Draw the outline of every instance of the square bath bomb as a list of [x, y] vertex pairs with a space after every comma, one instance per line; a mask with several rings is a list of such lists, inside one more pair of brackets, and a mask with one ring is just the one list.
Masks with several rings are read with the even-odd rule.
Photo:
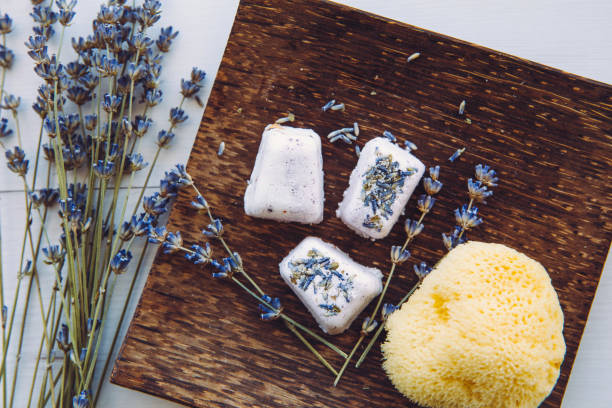
[[409, 199], [424, 173], [425, 167], [423, 163], [409, 152], [386, 138], [378, 137], [367, 142], [362, 150], [356, 166], [350, 175], [349, 186], [344, 192], [342, 201], [337, 209], [336, 214], [346, 225], [360, 235], [374, 240], [383, 238], [387, 236], [397, 221]]
[[275, 124], [266, 127], [263, 133], [255, 163], [244, 197], [244, 205], [245, 213], [250, 216], [286, 222], [298, 222], [308, 224], [320, 223], [323, 219], [324, 199], [323, 162], [320, 137], [312, 130], [282, 126]]
[[281, 276], [311, 313], [323, 331], [329, 334], [338, 334], [346, 330], [361, 312], [382, 290], [382, 274], [379, 269], [366, 267], [355, 262], [350, 257], [335, 246], [315, 237], [307, 237], [283, 259], [279, 266]]

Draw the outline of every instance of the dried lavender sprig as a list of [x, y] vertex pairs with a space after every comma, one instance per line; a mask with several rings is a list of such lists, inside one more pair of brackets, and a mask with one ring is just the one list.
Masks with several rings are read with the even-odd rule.
[[[251, 290], [243, 283], [231, 274], [226, 274], [223, 276], [217, 276], [220, 278], [225, 278], [230, 279], [263, 305], [268, 309], [274, 312], [275, 315], [303, 331], [331, 349], [346, 359], [347, 354], [340, 350], [339, 348], [288, 316], [264, 298], [265, 294], [258, 294]], [[195, 251], [189, 249], [184, 247], [177, 248], [182, 251], [193, 255], [197, 255]], [[211, 260], [211, 264], [216, 267], [224, 267], [221, 265], [217, 265]], [[235, 265], [242, 268], [237, 261]], [[231, 256], [235, 256], [234, 252]]]
[[294, 334], [315, 356], [333, 375], [337, 375], [337, 372], [331, 365], [312, 345], [291, 323], [285, 321], [284, 323], [288, 329], [294, 333]]
[[[0, 15], [0, 34], [2, 38], [2, 44], [0, 44], [0, 66], [2, 70], [0, 78], [0, 101], [3, 101], [4, 88], [6, 76], [6, 72], [10, 69], [13, 63], [14, 58], [14, 54], [11, 50], [6, 47], [6, 35], [12, 31], [12, 19], [6, 14], [3, 16]], [[1, 114], [1, 108], [0, 111]]]
[[[0, 99], [1, 101], [4, 89], [4, 77], [6, 70], [11, 65], [14, 54], [6, 48], [5, 42], [0, 48], [0, 64], [3, 68], [3, 77], [1, 81], [2, 83], [0, 91]], [[32, 184], [35, 189], [37, 175], [38, 161], [41, 141], [42, 131], [42, 126], [41, 129], [41, 134], [39, 135], [38, 150], [37, 150], [34, 173]], [[5, 34], [10, 31], [10, 24], [11, 22], [9, 17], [6, 14], [3, 20], [0, 24], [4, 27], [2, 28], [3, 40], [5, 40]], [[7, 395], [6, 388], [6, 374], [3, 368], [1, 376], [3, 384], [4, 392], [4, 402], [6, 406], [6, 399]], [[41, 225], [37, 242], [36, 247], [39, 248], [42, 236], [44, 225], [44, 217]], [[5, 338], [3, 329], [3, 344], [5, 344], [5, 349], [8, 349], [7, 343], [9, 340]], [[28, 293], [26, 302], [26, 306], [28, 304], [29, 298], [30, 289], [28, 287]], [[28, 206], [28, 216], [25, 218], [29, 219], [29, 214], [32, 206]], [[42, 318], [46, 325], [47, 319], [43, 314]], [[19, 347], [21, 349], [21, 343], [22, 337], [20, 334]], [[13, 115], [16, 120], [16, 112], [17, 111], [13, 110]], [[11, 400], [11, 405], [14, 395], [14, 388], [13, 390]], [[31, 244], [31, 232], [28, 227], [30, 239]], [[17, 129], [19, 132], [19, 126], [17, 122]], [[17, 369], [17, 364], [15, 367], [15, 371], [16, 374]], [[7, 105], [13, 105], [15, 104], [5, 103]], [[35, 253], [38, 254], [38, 248]], [[0, 288], [0, 292], [4, 292]], [[11, 327], [12, 325], [12, 317], [11, 319]], [[2, 300], [0, 303], [3, 303], [3, 298]], [[27, 186], [25, 190], [28, 190]], [[15, 373], [14, 379], [16, 377]], [[21, 282], [21, 279], [18, 281]], [[38, 293], [40, 294], [40, 290]], [[46, 215], [46, 209], [45, 212]], [[25, 235], [24, 238], [25, 241]], [[3, 359], [4, 362], [4, 356]]]
[[[238, 266], [238, 270], [261, 295], [265, 294], [262, 289], [257, 285], [247, 273], [242, 266], [242, 263], [235, 257], [235, 252], [231, 250], [222, 235], [222, 225], [219, 219], [215, 218], [212, 213], [211, 207], [206, 203], [205, 210], [208, 216], [212, 226], [215, 226], [213, 232], [215, 232], [214, 237], [216, 237], [230, 256]], [[184, 178], [187, 179], [188, 183], [193, 189], [196, 194], [196, 197], [203, 197], [189, 174], [184, 172], [184, 168], [182, 166]]]
[[[76, 1], [59, 1], [58, 0], [57, 5], [60, 9], [60, 11], [59, 20], [62, 25], [66, 25], [70, 23], [70, 22], [74, 16], [71, 10], [75, 2]], [[148, 2], [148, 10], [150, 10], [149, 16], [145, 16], [147, 20], [147, 22], [146, 23], [142, 23], [143, 27], [147, 27], [153, 24], [158, 17], [158, 15], [157, 17], [158, 11], [157, 12], [158, 7], [153, 3], [158, 3], [154, 1], [147, 1], [145, 4], [146, 6]], [[175, 37], [175, 33], [174, 32], [173, 34], [171, 30], [165, 29], [167, 30], [162, 31], [162, 34], [166, 37], [164, 38], [160, 38], [160, 40], [158, 40], [158, 47], [167, 49], [169, 44], [171, 41], [171, 39]], [[40, 28], [42, 32], [43, 28], [46, 33], [51, 33], [51, 29], [49, 21], [49, 14], [53, 14], [46, 11], [44, 11], [41, 9], [39, 14], [38, 15], [39, 17], [48, 19], [44, 22], [42, 20], [40, 24], [44, 26]], [[116, 7], [115, 6], [108, 8], [115, 10], [119, 11], [119, 12], [115, 18], [111, 21], [109, 25], [113, 24], [117, 21], [119, 17], [122, 19], [127, 19], [134, 18], [133, 17], [134, 15], [132, 12], [131, 16], [133, 16], [131, 18], [129, 13], [122, 13], [123, 9], [122, 7]], [[160, 61], [159, 60], [157, 56], [158, 55], [152, 54], [147, 57], [144, 59], [148, 59], [148, 63], [152, 64], [156, 64]], [[113, 49], [114, 45], [111, 42], [110, 46], [113, 57], [117, 54], [124, 51], [120, 51], [116, 49]], [[62, 103], [58, 100], [54, 102], [55, 106], [56, 104], [55, 109], [61, 109], [61, 107]], [[181, 120], [181, 116], [180, 115], [176, 115], [174, 119], [177, 123]], [[123, 25], [126, 29], [129, 24], [128, 24], [124, 21], [119, 22]], [[73, 141], [69, 139], [68, 142], [70, 145], [70, 149], [72, 152], [73, 147], [71, 142]], [[120, 36], [124, 37], [126, 36], [130, 33], [125, 33], [125, 29], [122, 35]], [[97, 26], [102, 28], [105, 29], [107, 28], [101, 24]], [[118, 81], [118, 85], [119, 87], [123, 87], [123, 85], [121, 85], [121, 81]], [[108, 67], [113, 69], [114, 65], [109, 64]], [[78, 98], [74, 98], [76, 103], [78, 104], [79, 99]], [[50, 11], [51, 9], [45, 6], [45, 10], [46, 10]], [[133, 19], [132, 20], [132, 27], [136, 26], [135, 25]], [[100, 13], [100, 14], [98, 18], [99, 20], [103, 19], [100, 16], [100, 15], [104, 13]], [[44, 395], [44, 390], [45, 386], [42, 387], [43, 391], [41, 395]], [[96, 40], [95, 37], [91, 37], [94, 38], [90, 41], [93, 42]], [[60, 93], [63, 90], [61, 86], [59, 88]], [[76, 358], [78, 363], [78, 355], [75, 355], [75, 360]], [[51, 18], [54, 20], [57, 19], [57, 16]], [[67, 390], [72, 386], [68, 385], [68, 388], [64, 388]], [[127, 54], [125, 55], [133, 53], [131, 51], [126, 53]], [[97, 156], [97, 150], [95, 155], [92, 154], [92, 156]], [[40, 3], [40, 0], [37, 0], [36, 3]], [[105, 232], [104, 235], [106, 236], [109, 234]], [[113, 94], [112, 90], [108, 93]], [[110, 42], [108, 41], [104, 41], [108, 44]], [[130, 43], [130, 49], [133, 43]], [[74, 132], [65, 132], [69, 134]], [[122, 169], [123, 169], [123, 166], [118, 166]], [[81, 57], [85, 59], [85, 56], [81, 56]], [[117, 266], [121, 266], [120, 262]], [[63, 384], [62, 386], [62, 390], [64, 390]], [[52, 93], [57, 94], [57, 91]], [[89, 131], [94, 130], [92, 129], [88, 129]], [[65, 161], [66, 164], [68, 164], [68, 161]], [[46, 14], [47, 17], [44, 16], [45, 12]], [[191, 92], [191, 89], [187, 91]], [[125, 91], [121, 93], [125, 94]], [[123, 115], [119, 115], [120, 118]], [[78, 298], [77, 300], [77, 306], [78, 304]], [[95, 362], [95, 359], [91, 360]], [[63, 181], [65, 182], [65, 177]], [[96, 25], [94, 22], [94, 26]], [[96, 127], [94, 124], [94, 128]], [[69, 396], [66, 398], [70, 398]], [[83, 230], [85, 230], [84, 227]], [[47, 399], [46, 396], [45, 399]], [[145, 7], [144, 5], [143, 8]], [[88, 58], [90, 57], [89, 55]], [[117, 164], [119, 163], [114, 163]], [[106, 169], [106, 164], [105, 167]]]
[[[376, 342], [378, 338], [381, 334], [385, 326], [385, 324], [381, 324], [375, 333], [357, 361], [355, 365], [358, 369], [365, 360], [371, 349]], [[421, 284], [423, 280], [431, 270], [431, 267], [427, 273], [416, 272], [416, 264], [415, 267], [415, 272], [419, 280], [417, 282], [401, 300], [398, 304], [392, 307], [393, 310], [398, 310], [401, 306], [401, 305], [407, 301]], [[385, 322], [388, 317], [392, 312], [390, 313], [388, 308], [384, 308], [387, 310], [383, 310], [383, 323]], [[425, 264], [422, 261], [421, 265]]]
[[[150, 166], [145, 179], [144, 185], [140, 192], [132, 214], [132, 218], [136, 213], [145, 191], [145, 186], [147, 186], [151, 175], [159, 157], [162, 148], [167, 146], [174, 137], [173, 130], [175, 126], [171, 125], [168, 131], [162, 130], [158, 133], [157, 142], [158, 146], [153, 160]], [[205, 77], [205, 72], [194, 67], [191, 72], [191, 82], [195, 83], [200, 87]], [[180, 103], [177, 109], [181, 109], [185, 100], [190, 97], [183, 93]]]
[[478, 208], [474, 206], [475, 201], [486, 205], [486, 198], [490, 197], [494, 192], [489, 189], [497, 186], [498, 179], [496, 176], [496, 172], [487, 165], [479, 164], [475, 168], [475, 175], [476, 181], [470, 178], [467, 183], [469, 202], [456, 209], [454, 213], [455, 215], [456, 224], [448, 235], [442, 233], [443, 242], [445, 246], [449, 251], [467, 240], [466, 232], [480, 225], [484, 221], [478, 215]]
[[[353, 348], [336, 378], [334, 385], [338, 383], [352, 356], [366, 336], [374, 330], [376, 322], [375, 319], [381, 305], [397, 266], [407, 260], [410, 256], [407, 247], [412, 240], [423, 230], [423, 226], [422, 222], [425, 217], [430, 211], [435, 201], [433, 195], [437, 194], [442, 188], [442, 183], [438, 180], [440, 168], [439, 166], [429, 168], [429, 177], [423, 178], [423, 185], [427, 195], [425, 199], [421, 198], [418, 203], [417, 207], [421, 213], [417, 222], [407, 219], [405, 223], [406, 238], [402, 246], [392, 246], [390, 256], [392, 265], [388, 274], [384, 287], [380, 294], [376, 305], [370, 316], [366, 318], [359, 339]], [[360, 361], [366, 358], [367, 352], [360, 357]], [[422, 202], [427, 202], [427, 205], [423, 205]]]
[[[211, 253], [203, 253], [207, 257], [204, 262], [199, 262], [201, 255], [198, 251], [188, 249], [182, 246], [182, 240], [174, 238], [179, 234], [171, 235], [164, 231], [155, 232], [149, 242], [163, 243], [166, 248], [172, 252], [176, 250], [187, 252], [191, 261], [195, 263], [209, 263], [221, 272], [213, 273], [213, 277], [231, 279], [268, 309], [275, 317], [277, 316], [308, 334], [346, 359], [346, 353], [328, 341], [286, 315], [278, 308], [266, 300], [266, 295], [246, 272], [239, 255], [231, 250], [223, 237], [223, 226], [219, 219], [214, 218], [210, 206], [194, 184], [192, 178], [185, 170], [184, 166], [179, 165], [166, 176], [178, 184], [177, 188], [186, 187], [192, 187], [196, 194], [196, 198], [193, 203], [198, 210], [206, 212], [211, 222], [205, 235], [217, 238], [221, 243], [230, 256], [224, 259], [222, 264], [209, 258]], [[248, 288], [233, 275], [234, 269], [242, 274], [259, 294]], [[328, 362], [325, 366], [329, 368]]]
[[[11, 95], [5, 96], [5, 80], [7, 71], [11, 68], [15, 54], [6, 47], [6, 35], [12, 31], [12, 19], [6, 14], [0, 17], [0, 33], [2, 37], [2, 43], [0, 47], [0, 66], [2, 70], [0, 82], [0, 100], [5, 102], [0, 108], [0, 116], [2, 109], [11, 110], [16, 126], [18, 145], [22, 147], [17, 111], [20, 99]], [[15, 308], [19, 290], [17, 290], [11, 314], [10, 324], [7, 337], [5, 332], [6, 326], [5, 319], [3, 315], [2, 336], [2, 342], [4, 351], [2, 359], [2, 367], [0, 375], [2, 377], [3, 397], [4, 404], [6, 407], [8, 393], [7, 388], [6, 351], [9, 347], [10, 337], [13, 325]], [[26, 219], [30, 219], [32, 204], [28, 199], [29, 188], [25, 176], [28, 169], [28, 160], [23, 157], [15, 157], [9, 159], [7, 151], [8, 165], [10, 170], [18, 174], [23, 178], [26, 197]], [[42, 235], [43, 226], [40, 227], [40, 232], [35, 251], [32, 239], [32, 233], [30, 229], [30, 223], [26, 223], [22, 249], [25, 248], [26, 237], [29, 237], [30, 248], [33, 258], [37, 257]], [[24, 305], [24, 317], [28, 308], [33, 279], [38, 283], [38, 276], [32, 273], [29, 280], [26, 301]], [[14, 368], [10, 405], [12, 406], [15, 394], [15, 383], [19, 365], [18, 360]], [[25, 316], [22, 320], [18, 343], [18, 354], [20, 353], [23, 343]], [[3, 280], [0, 276], [0, 304], [4, 310], [4, 289]], [[46, 322], [44, 312], [41, 306], [42, 318], [46, 328]], [[3, 137], [8, 134], [4, 131], [0, 130]], [[19, 278], [18, 288], [23, 279]], [[40, 290], [38, 293], [40, 302]], [[2, 275], [1, 266], [0, 275]]]

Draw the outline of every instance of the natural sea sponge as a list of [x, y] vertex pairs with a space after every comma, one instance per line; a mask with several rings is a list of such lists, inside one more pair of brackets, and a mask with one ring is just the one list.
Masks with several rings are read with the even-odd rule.
[[407, 302], [397, 311], [390, 315], [386, 325], [388, 331], [386, 341], [382, 346], [384, 357], [383, 367], [396, 388], [407, 397], [423, 406], [451, 408], [536, 407], [548, 396], [557, 380], [565, 352], [565, 343], [563, 337], [563, 314], [549, 276], [541, 264], [521, 253], [500, 244], [469, 242], [455, 248], [444, 257]]

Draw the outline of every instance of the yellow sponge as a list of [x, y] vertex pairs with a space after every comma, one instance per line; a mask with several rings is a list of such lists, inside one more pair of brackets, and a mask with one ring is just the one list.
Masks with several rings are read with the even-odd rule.
[[422, 285], [404, 305], [390, 316], [386, 324], [387, 340], [382, 346], [384, 357], [383, 367], [396, 388], [407, 397], [419, 404], [435, 408], [453, 408], [536, 407], [548, 396], [557, 380], [565, 352], [563, 333], [563, 316], [556, 293], [545, 269], [540, 263], [504, 245], [478, 242], [468, 242], [450, 251], [424, 281]]

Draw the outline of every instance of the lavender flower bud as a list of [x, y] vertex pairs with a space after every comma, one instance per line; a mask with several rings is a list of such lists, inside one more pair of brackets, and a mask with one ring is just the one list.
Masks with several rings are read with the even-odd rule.
[[405, 231], [409, 239], [413, 239], [415, 237], [420, 234], [420, 232], [424, 229], [424, 225], [414, 220], [406, 219], [405, 224]]
[[2, 106], [3, 109], [9, 110], [13, 112], [16, 112], [21, 102], [21, 98], [14, 95], [9, 94], [4, 97], [4, 103]]
[[421, 264], [415, 264], [413, 267], [415, 273], [419, 279], [420, 280], [422, 280], [431, 272], [432, 268], [431, 268], [424, 262], [419, 263]]
[[370, 333], [378, 326], [378, 322], [375, 320], [371, 320], [369, 316], [364, 319], [364, 320], [362, 324], [361, 334], [366, 335]]
[[162, 147], [167, 147], [172, 140], [175, 136], [173, 132], [167, 132], [166, 130], [162, 130], [158, 133], [157, 142], [158, 146], [164, 148]]
[[110, 267], [113, 272], [118, 275], [124, 273], [132, 258], [132, 255], [130, 251], [126, 251], [125, 249], [120, 249], [112, 259], [110, 263]]
[[490, 188], [497, 186], [498, 179], [496, 176], [496, 172], [487, 165], [478, 164], [475, 168], [476, 179], [486, 186]]
[[0, 15], [0, 34], [3, 35], [9, 34], [12, 30], [12, 20], [7, 13], [3, 16]]
[[0, 120], [0, 138], [2, 138], [10, 136], [13, 132], [8, 126], [8, 119], [4, 118], [3, 118], [1, 119]]
[[168, 233], [164, 242], [162, 246], [165, 254], [170, 254], [176, 252], [181, 249], [183, 245], [183, 241], [179, 230], [175, 233]]
[[1, 68], [10, 69], [12, 65], [14, 58], [14, 54], [11, 50], [7, 48], [2, 45], [0, 45], [0, 66]]
[[266, 304], [260, 303], [258, 307], [261, 313], [259, 317], [263, 320], [268, 321], [278, 318], [282, 311], [282, 307], [279, 298], [273, 298], [267, 295], [263, 295], [262, 298]]
[[398, 246], [392, 246], [391, 249], [390, 254], [392, 263], [396, 264], [400, 264], [406, 261], [410, 256], [410, 252], [407, 250], [402, 250], [402, 247]]
[[161, 32], [156, 44], [159, 51], [166, 53], [169, 51], [173, 39], [177, 37], [179, 33], [178, 31], [173, 31], [173, 27], [169, 25], [169, 27], [161, 29]]
[[181, 123], [182, 123], [188, 119], [188, 117], [183, 110], [177, 107], [170, 109], [170, 115], [169, 120], [172, 126], [175, 126]]

